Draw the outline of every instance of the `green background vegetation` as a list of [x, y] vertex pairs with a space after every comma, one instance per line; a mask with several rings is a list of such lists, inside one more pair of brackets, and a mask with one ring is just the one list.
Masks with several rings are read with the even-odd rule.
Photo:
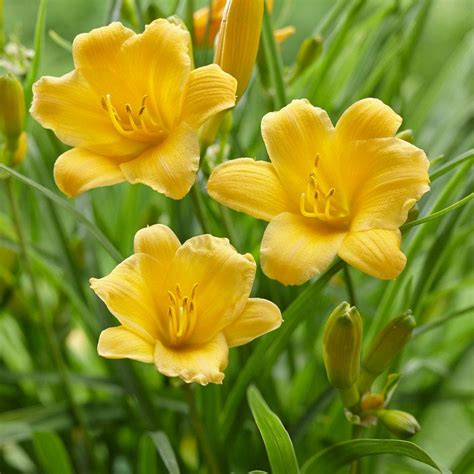
[[[0, 194], [0, 472], [66, 472], [48, 469], [48, 459], [62, 466], [56, 438], [34, 432], [57, 432], [78, 472], [154, 472], [168, 472], [152, 442], [164, 448], [161, 431], [165, 432], [184, 472], [207, 472], [192, 429], [181, 385], [159, 375], [152, 366], [126, 361], [106, 361], [97, 356], [95, 346], [100, 329], [116, 323], [86, 285], [89, 277], [106, 275], [116, 263], [74, 216], [28, 185], [17, 181], [15, 185], [40, 297], [71, 378], [74, 396], [84, 414], [87, 433], [78, 428], [63, 396], [59, 375], [50, 357], [26, 269], [19, 256], [18, 242], [3, 190]], [[379, 97], [404, 116], [404, 128], [414, 129], [415, 144], [425, 149], [432, 162], [432, 173], [455, 161], [473, 146], [473, 2], [465, 0], [360, 1], [275, 0], [274, 26], [295, 25], [298, 33], [281, 47], [286, 75], [290, 74], [301, 40], [320, 31], [334, 4], [346, 5], [324, 28], [324, 53], [300, 78], [285, 87], [286, 99], [307, 97], [315, 104], [328, 110], [334, 122], [349, 103], [366, 96]], [[392, 368], [402, 373], [402, 381], [391, 406], [414, 413], [423, 428], [412, 440], [428, 452], [435, 461], [458, 474], [472, 472], [474, 418], [474, 321], [472, 317], [473, 253], [472, 203], [433, 221], [416, 227], [405, 235], [403, 247], [409, 258], [409, 266], [396, 282], [380, 282], [351, 269], [358, 307], [365, 321], [365, 344], [385, 322], [411, 307], [421, 329]], [[285, 312], [286, 324], [276, 333], [232, 352], [223, 387], [194, 387], [197, 404], [223, 472], [246, 472], [256, 469], [270, 470], [268, 456], [244, 394], [250, 382], [254, 383], [291, 436], [300, 465], [321, 449], [350, 438], [350, 427], [328, 383], [322, 361], [321, 328], [333, 307], [348, 296], [340, 273], [319, 294], [313, 281], [302, 287], [286, 288], [258, 273], [254, 294], [274, 300]], [[176, 203], [143, 187], [126, 184], [90, 192], [67, 203], [93, 223], [125, 257], [131, 253], [134, 232], [157, 221], [171, 226], [182, 240], [202, 232], [189, 197]], [[266, 75], [263, 57], [247, 95], [234, 113], [234, 128], [222, 153], [228, 157], [251, 156], [267, 159], [258, 128], [263, 114], [279, 108], [281, 100], [274, 92], [275, 77]], [[49, 0], [46, 25], [69, 43], [75, 35], [106, 24], [111, 2], [103, 0]], [[60, 196], [52, 180], [52, 167], [57, 156], [67, 148], [29, 119], [30, 150], [19, 172]], [[472, 171], [467, 160], [434, 181], [431, 193], [420, 202], [421, 217], [450, 205], [473, 191]], [[32, 48], [38, 2], [31, 0], [5, 0], [5, 29]], [[230, 211], [231, 240], [238, 250], [258, 254], [264, 223]], [[402, 456], [384, 455], [367, 458], [361, 465], [362, 473], [430, 473], [434, 469]], [[39, 74], [60, 75], [73, 68], [70, 52], [46, 35]], [[214, 202], [205, 195], [205, 176], [200, 183], [209, 227], [216, 236], [228, 234]], [[391, 438], [383, 427], [366, 429], [365, 438]], [[222, 159], [220, 148], [209, 152], [207, 160], [210, 165]], [[315, 296], [297, 306], [291, 304], [302, 292]], [[198, 64], [213, 58], [210, 52], [197, 51]], [[174, 1], [154, 1], [167, 13]]]

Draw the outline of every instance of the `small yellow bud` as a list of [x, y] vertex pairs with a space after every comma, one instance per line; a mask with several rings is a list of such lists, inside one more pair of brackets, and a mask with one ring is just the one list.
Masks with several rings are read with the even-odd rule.
[[264, 0], [228, 0], [226, 5], [217, 39], [214, 61], [226, 72], [238, 80], [237, 99], [241, 97], [245, 91], [249, 82], [256, 59], [258, 50], [264, 10]]
[[13, 156], [17, 150], [19, 140], [24, 128], [25, 113], [25, 109], [23, 88], [21, 84], [15, 76], [11, 74], [0, 75], [0, 132], [3, 136], [5, 143], [7, 152]]
[[411, 336], [416, 325], [415, 319], [410, 310], [391, 320], [380, 332], [375, 338], [362, 364], [362, 369], [358, 384], [360, 393], [364, 393], [369, 390], [375, 378], [384, 372], [392, 361], [400, 352]]
[[357, 309], [344, 302], [337, 307], [329, 317], [325, 327], [323, 349], [324, 361], [327, 373], [330, 383], [341, 391], [341, 396], [345, 406], [353, 406], [358, 400], [358, 395], [357, 390], [353, 391], [359, 374], [360, 362], [360, 353], [362, 337], [362, 319]]
[[378, 393], [367, 392], [369, 393], [364, 394], [361, 400], [361, 409], [363, 412], [368, 411], [372, 411], [381, 409], [384, 405], [385, 401], [383, 394]]
[[28, 146], [27, 139], [27, 135], [24, 131], [20, 136], [18, 140], [18, 143], [17, 148], [13, 156], [13, 164], [14, 166], [18, 166], [23, 160], [25, 158]]
[[380, 420], [388, 430], [400, 438], [408, 438], [416, 434], [420, 430], [420, 426], [416, 418], [409, 413], [397, 410], [382, 410], [377, 413], [377, 415]]

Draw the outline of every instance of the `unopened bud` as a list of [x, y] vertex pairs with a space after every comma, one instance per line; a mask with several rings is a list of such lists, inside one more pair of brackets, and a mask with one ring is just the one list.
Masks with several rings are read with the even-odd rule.
[[330, 383], [341, 391], [341, 395], [346, 406], [351, 406], [358, 402], [358, 393], [355, 397], [354, 390], [354, 386], [358, 378], [360, 365], [360, 354], [362, 335], [362, 320], [357, 309], [344, 302], [337, 307], [329, 317], [325, 327], [324, 336], [323, 354], [327, 373]]
[[232, 75], [238, 82], [236, 95], [238, 100], [243, 94], [247, 88], [257, 56], [262, 25], [264, 6], [264, 0], [228, 0], [226, 5], [217, 39], [214, 61], [226, 72]]
[[362, 369], [358, 384], [360, 393], [363, 393], [369, 390], [375, 378], [385, 371], [393, 360], [400, 352], [411, 336], [416, 325], [415, 319], [410, 310], [391, 320], [380, 332], [375, 338], [362, 364]]
[[382, 410], [377, 413], [377, 415], [380, 420], [388, 430], [400, 438], [408, 438], [416, 434], [420, 430], [420, 426], [416, 418], [409, 413], [397, 410]]
[[404, 130], [396, 135], [396, 137], [407, 142], [412, 143], [413, 143], [414, 139], [414, 134], [413, 130], [409, 129], [405, 130]]
[[14, 155], [18, 147], [19, 140], [24, 128], [25, 110], [23, 87], [16, 77], [11, 74], [6, 74], [0, 77], [0, 131], [3, 136], [6, 146], [6, 148], [10, 155]]
[[385, 400], [383, 394], [377, 393], [367, 392], [369, 393], [364, 394], [361, 400], [361, 409], [363, 412], [370, 411], [380, 410], [384, 405]]
[[305, 39], [301, 45], [297, 54], [296, 63], [296, 68], [294, 76], [297, 76], [303, 72], [317, 60], [321, 54], [323, 45], [323, 41], [321, 36], [317, 35]]
[[139, 25], [139, 21], [136, 9], [135, 2], [132, 0], [122, 0], [121, 11], [121, 16], [127, 21], [135, 28], [138, 29]]

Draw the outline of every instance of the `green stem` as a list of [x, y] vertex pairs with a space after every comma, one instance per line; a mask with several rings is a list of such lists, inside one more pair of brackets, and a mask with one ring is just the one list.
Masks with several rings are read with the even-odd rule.
[[204, 233], [208, 234], [211, 233], [207, 222], [205, 216], [201, 195], [198, 186], [197, 181], [193, 186], [191, 190], [191, 196], [198, 220]]
[[4, 19], [4, 1], [0, 0], [0, 54], [3, 54], [4, 50], [5, 42]]
[[70, 409], [74, 421], [80, 428], [87, 448], [90, 449], [91, 444], [89, 439], [84, 415], [80, 407], [75, 401], [73, 393], [72, 383], [60, 350], [59, 344], [48, 316], [45, 311], [41, 300], [29, 253], [28, 244], [23, 231], [20, 212], [16, 198], [11, 176], [5, 179], [6, 194], [10, 205], [13, 223], [17, 236], [21, 254], [30, 282], [33, 295], [34, 303], [37, 309], [39, 315], [40, 323], [46, 336], [46, 340], [56, 369], [61, 381], [65, 397]]
[[184, 383], [184, 390], [187, 403], [188, 404], [193, 428], [203, 451], [204, 456], [208, 465], [209, 472], [212, 474], [218, 474], [221, 472], [218, 465], [216, 458], [202, 421], [196, 406], [193, 390], [190, 384]]
[[[360, 437], [362, 430], [362, 426], [353, 424], [352, 426], [351, 435], [351, 439], [356, 439]], [[349, 470], [349, 474], [358, 474], [359, 470], [359, 460], [356, 460], [351, 463]]]
[[474, 198], [474, 193], [471, 193], [453, 204], [445, 208], [431, 214], [423, 218], [404, 224], [401, 228], [402, 231], [406, 230], [410, 228], [436, 219], [466, 204]]
[[470, 307], [463, 308], [459, 310], [454, 312], [443, 318], [438, 319], [430, 323], [425, 324], [415, 329], [413, 334], [413, 338], [442, 325], [449, 321], [454, 319], [465, 315], [470, 313], [474, 311], [474, 306], [468, 306]]
[[356, 297], [352, 279], [349, 268], [346, 264], [343, 269], [343, 273], [346, 287], [350, 304], [353, 306], [357, 306]]
[[265, 53], [265, 57], [268, 64], [268, 68], [275, 92], [275, 108], [280, 109], [287, 105], [287, 100], [283, 75], [283, 62], [274, 37], [274, 33], [271, 19], [266, 6], [265, 7], [262, 29], [262, 40]]
[[[430, 181], [432, 182], [458, 166], [465, 162], [472, 161], [474, 158], [474, 150], [472, 149], [464, 153], [457, 159], [453, 160], [445, 165], [441, 167], [430, 175]], [[436, 160], [432, 160], [430, 165], [432, 166], [436, 164]], [[444, 156], [441, 157], [444, 159]]]

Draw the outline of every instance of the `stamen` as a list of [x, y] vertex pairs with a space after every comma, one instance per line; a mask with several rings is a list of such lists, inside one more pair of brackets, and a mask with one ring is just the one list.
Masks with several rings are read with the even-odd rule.
[[183, 293], [179, 284], [177, 284], [175, 293], [168, 291], [171, 304], [168, 309], [169, 321], [168, 327], [171, 344], [175, 344], [182, 343], [189, 338], [195, 329], [197, 318], [196, 303], [195, 299], [196, 295], [197, 284], [193, 285], [191, 292], [191, 296], [183, 296]]

